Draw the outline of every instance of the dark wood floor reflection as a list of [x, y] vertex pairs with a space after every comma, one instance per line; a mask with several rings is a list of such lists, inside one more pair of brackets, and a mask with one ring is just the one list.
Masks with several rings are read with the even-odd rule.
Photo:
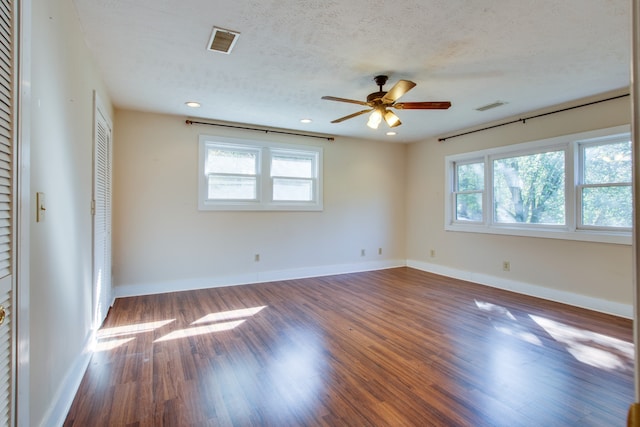
[[480, 286], [406, 268], [381, 271], [120, 299], [116, 301], [99, 335], [98, 345], [64, 426], [538, 426], [623, 426], [633, 397], [633, 353], [631, 321]]

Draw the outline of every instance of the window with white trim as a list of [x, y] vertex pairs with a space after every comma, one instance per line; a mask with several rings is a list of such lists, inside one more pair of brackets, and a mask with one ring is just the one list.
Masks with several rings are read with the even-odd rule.
[[562, 225], [566, 224], [565, 204], [565, 149], [546, 148], [514, 156], [492, 158], [490, 167], [493, 173], [493, 221], [497, 224], [509, 224], [513, 225], [522, 224]]
[[484, 161], [470, 160], [469, 161], [460, 163], [456, 162], [453, 164], [454, 170], [454, 188], [452, 196], [456, 207], [455, 214], [455, 222], [470, 222], [481, 223], [483, 219], [484, 170]]
[[322, 147], [296, 145], [201, 135], [199, 141], [199, 210], [322, 210]]
[[445, 226], [446, 230], [492, 233], [630, 244], [632, 220], [632, 159], [629, 126], [618, 127], [594, 131], [446, 157]]
[[630, 230], [632, 226], [632, 165], [631, 142], [629, 136], [622, 136], [618, 137], [598, 139], [594, 141], [586, 141], [579, 143], [579, 156], [580, 168], [578, 188], [577, 192], [580, 210], [579, 221], [579, 227], [585, 229], [598, 229], [602, 228]]

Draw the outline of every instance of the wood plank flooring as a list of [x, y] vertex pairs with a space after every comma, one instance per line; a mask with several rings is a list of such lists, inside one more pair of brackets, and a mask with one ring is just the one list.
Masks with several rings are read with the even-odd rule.
[[118, 299], [100, 332], [98, 346], [65, 422], [65, 426], [521, 426], [624, 426], [628, 408], [633, 400], [632, 321], [404, 268], [380, 271]]

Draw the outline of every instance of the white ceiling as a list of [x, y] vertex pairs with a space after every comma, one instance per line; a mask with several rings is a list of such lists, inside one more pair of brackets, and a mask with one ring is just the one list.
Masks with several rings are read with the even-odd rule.
[[[451, 133], [458, 129], [629, 86], [630, 38], [630, 2], [626, 0], [540, 0], [535, 1], [471, 0], [235, 0], [74, 0], [86, 37], [116, 107], [328, 134], [405, 142]], [[395, 110], [403, 123], [395, 137], [386, 136], [386, 124], [375, 131], [366, 126], [367, 114], [335, 125], [329, 121], [363, 109], [358, 105], [321, 100], [323, 95], [363, 100], [378, 89], [372, 78], [380, 73], [389, 75], [386, 91], [400, 78], [418, 83], [401, 101], [452, 101], [450, 110]], [[206, 50], [213, 25], [241, 33], [231, 55]], [[501, 100], [507, 105], [480, 113], [475, 108]], [[191, 110], [183, 104], [193, 100], [202, 103], [201, 109]], [[301, 117], [314, 119], [309, 125], [300, 123]]]

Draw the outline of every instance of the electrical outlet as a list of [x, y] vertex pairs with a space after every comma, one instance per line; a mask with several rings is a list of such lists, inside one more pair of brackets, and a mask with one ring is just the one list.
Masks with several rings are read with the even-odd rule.
[[382, 248], [378, 248], [378, 255], [382, 255]]
[[361, 249], [361, 256], [365, 256], [366, 252], [365, 253], [365, 249]]
[[503, 271], [508, 271], [506, 272], [510, 271], [510, 262], [508, 261], [503, 261]]
[[255, 254], [254, 259], [255, 262], [259, 262], [260, 260], [260, 254]]
[[430, 252], [430, 256], [431, 258], [435, 258], [436, 254], [436, 251], [433, 249], [431, 249]]

